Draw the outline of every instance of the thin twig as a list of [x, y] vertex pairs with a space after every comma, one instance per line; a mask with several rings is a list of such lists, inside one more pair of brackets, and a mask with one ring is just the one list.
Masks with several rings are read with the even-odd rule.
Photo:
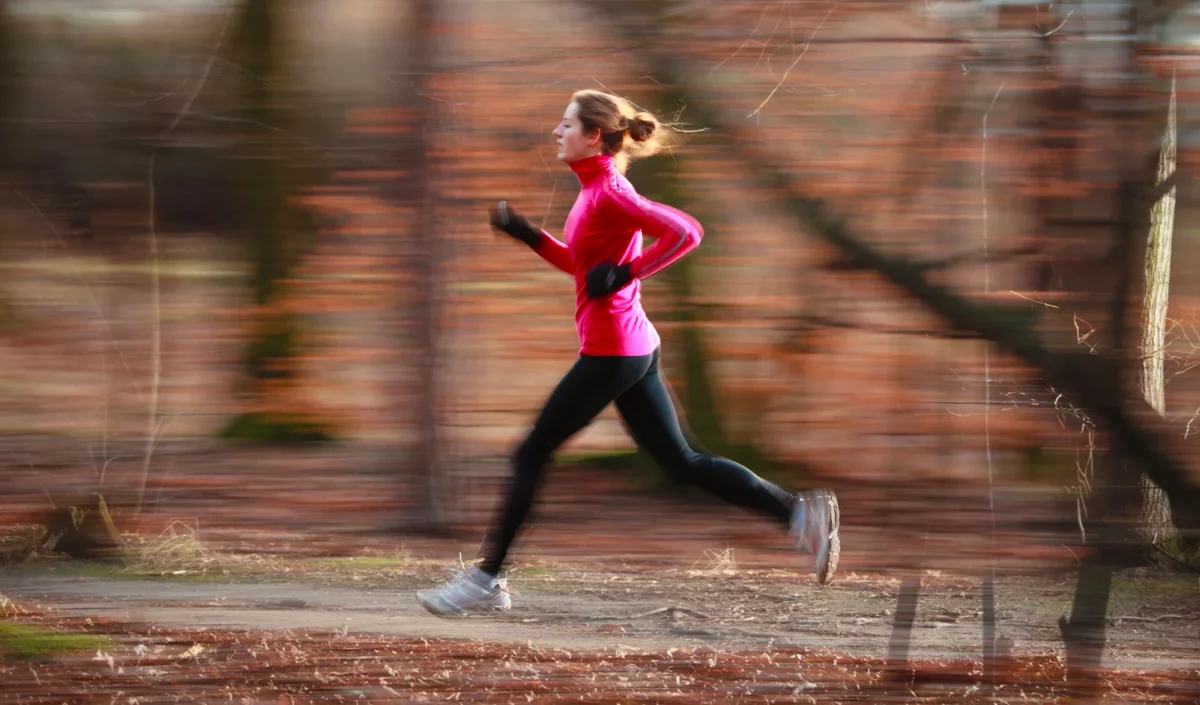
[[[983, 416], [987, 478], [988, 505], [990, 522], [990, 542], [989, 569], [985, 577], [984, 588], [983, 652], [985, 679], [989, 687], [994, 687], [995, 663], [995, 597], [994, 593], [996, 526], [994, 496], [992, 447], [990, 433], [990, 383], [990, 344], [984, 344], [984, 405]], [[1004, 86], [1002, 82], [982, 119], [981, 145], [980, 185], [982, 208], [984, 295], [990, 294], [989, 225], [986, 172], [987, 156], [987, 120]]]
[[141, 513], [158, 429], [158, 401], [162, 367], [161, 356], [161, 317], [159, 261], [155, 219], [155, 195], [154, 174], [156, 153], [151, 153], [148, 169], [148, 208], [149, 252], [151, 268], [151, 305], [153, 313], [151, 348], [151, 382], [145, 450], [141, 478], [138, 491], [137, 513]]
[[1190, 619], [1191, 617], [1185, 615], [1171, 614], [1165, 614], [1152, 617], [1130, 616], [1118, 616], [1110, 617], [1109, 621], [1118, 625], [1124, 621], [1150, 623], [1154, 623], [1165, 620], [1172, 619], [1180, 619], [1178, 620]]
[[1043, 37], [1047, 37], [1059, 31], [1066, 23], [1071, 15], [1073, 14], [1074, 10], [1070, 10], [1064, 18], [1061, 23], [1054, 28], [1046, 32], [1041, 35]]
[[758, 25], [762, 20], [770, 6], [764, 8], [754, 29], [738, 49], [734, 51], [731, 55], [714, 66], [709, 72], [709, 76], [710, 76], [725, 63], [736, 57], [751, 41], [756, 33], [757, 33]]
[[[1004, 86], [1002, 82], [982, 119], [980, 182], [982, 210], [984, 294], [990, 293], [989, 226], [986, 175], [987, 145], [987, 120]], [[985, 346], [984, 351], [985, 398], [984, 417], [985, 450], [988, 476], [988, 490], [989, 510], [992, 514], [992, 527], [993, 535], [995, 530], [994, 501], [992, 489], [992, 460], [990, 436], [990, 367], [989, 346]]]
[[[102, 363], [102, 385], [104, 400], [103, 430], [101, 456], [107, 458], [108, 454], [108, 447], [110, 423], [110, 409], [112, 401], [112, 389], [109, 377], [109, 349], [106, 347], [101, 357]], [[105, 473], [107, 469], [107, 461], [99, 472], [99, 487], [103, 489], [105, 480]], [[95, 467], [95, 459], [92, 463]]]
[[[162, 327], [160, 265], [156, 227], [156, 205], [155, 174], [156, 152], [152, 152], [149, 159], [147, 176], [149, 253], [151, 269], [151, 303], [153, 314], [151, 349], [151, 384], [144, 455], [136, 511], [140, 514], [143, 508], [151, 464], [160, 429], [158, 417], [158, 403], [162, 369], [161, 332]], [[203, 89], [219, 54], [234, 14], [234, 7], [230, 6], [215, 45], [194, 90], [164, 132], [164, 136], [171, 133], [189, 111]]]
[[140, 107], [163, 100], [174, 95], [176, 91], [184, 85], [188, 81], [185, 79], [168, 91], [161, 93], [155, 97], [141, 101], [142, 102], [121, 105], [120, 108], [127, 109]]
[[760, 105], [746, 117], [755, 117], [766, 105], [776, 92], [780, 89], [790, 73], [801, 60], [803, 59], [811, 45], [811, 40], [815, 35], [823, 26], [838, 4], [838, 0], [835, 0], [825, 16], [813, 31], [805, 45], [804, 49], [798, 57], [791, 63], [779, 81]]
[[538, 155], [546, 170], [548, 176], [552, 177], [552, 188], [546, 206], [542, 220], [539, 226], [544, 230], [552, 209], [553, 200], [555, 196], [558, 182], [558, 177], [553, 174], [541, 151], [538, 151]]
[[119, 344], [109, 321], [105, 316], [90, 286], [79, 267], [69, 247], [53, 222], [35, 201], [9, 181], [3, 181], [7, 186], [28, 203], [45, 223], [57, 240], [77, 278], [83, 286], [86, 294], [100, 322], [109, 338], [112, 348], [116, 350], [133, 383], [135, 392], [140, 400], [142, 393], [131, 368]]
[[1064, 544], [1059, 544], [1075, 558], [1077, 562], [1077, 566], [1082, 565], [1082, 561], [1076, 553]]
[[1011, 290], [1010, 289], [1009, 293], [1026, 300], [1039, 305], [1049, 308], [1055, 309], [1059, 309], [1059, 307], [1055, 305], [1051, 304], [1047, 302], [1037, 300], [1030, 297], [1025, 296], [1015, 291]]
[[[784, 15], [783, 9], [781, 8], [780, 16], [766, 41], [762, 43], [762, 46], [758, 60], [756, 61], [755, 68], [757, 69], [765, 55], [766, 48], [768, 48], [780, 26]], [[768, 71], [769, 69], [769, 59], [768, 61]]]
[[169, 134], [188, 113], [203, 89], [210, 73], [217, 60], [220, 49], [223, 44], [225, 36], [235, 13], [232, 5], [226, 15], [226, 19], [223, 25], [215, 47], [208, 60], [195, 89], [181, 108], [165, 131]]
[[1186, 440], [1190, 434], [1192, 430], [1192, 426], [1195, 421], [1200, 417], [1200, 407], [1198, 407], [1192, 418], [1188, 422], [1185, 427], [1184, 438]]
[[603, 621], [622, 620], [633, 620], [640, 619], [660, 614], [667, 614], [676, 619], [681, 613], [698, 619], [707, 620], [712, 618], [708, 615], [685, 607], [673, 606], [666, 606], [628, 616], [622, 615], [596, 616], [590, 619]]

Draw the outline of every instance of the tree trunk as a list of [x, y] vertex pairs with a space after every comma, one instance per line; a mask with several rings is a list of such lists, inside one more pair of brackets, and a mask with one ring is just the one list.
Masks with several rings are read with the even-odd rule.
[[249, 124], [270, 127], [245, 139], [238, 163], [252, 243], [254, 264], [253, 279], [256, 325], [246, 358], [247, 380], [244, 390], [253, 407], [233, 420], [224, 431], [224, 437], [271, 443], [328, 440], [331, 429], [304, 410], [297, 408], [296, 400], [290, 396], [296, 375], [296, 322], [279, 305], [282, 284], [296, 255], [289, 241], [297, 223], [288, 197], [290, 166], [276, 135], [283, 133], [286, 117], [275, 80], [281, 67], [280, 15], [281, 3], [276, 0], [244, 0], [238, 20], [238, 47], [244, 67], [244, 113]]
[[[680, 348], [683, 358], [683, 381], [681, 397], [682, 412], [690, 431], [697, 433], [704, 444], [714, 452], [724, 455], [729, 452], [725, 423], [708, 364], [708, 353], [699, 329], [700, 313], [693, 299], [693, 273], [695, 260], [687, 256], [662, 273], [672, 292], [675, 309], [667, 318], [680, 322]], [[670, 203], [681, 208], [675, 156], [649, 158], [630, 170], [630, 179], [639, 192], [650, 199]]]
[[12, 117], [12, 111], [15, 101], [16, 72], [17, 68], [14, 58], [15, 52], [14, 48], [15, 32], [8, 14], [7, 0], [0, 0], [0, 171], [12, 163], [12, 126], [7, 120]]
[[[1118, 436], [1109, 429], [1109, 451], [1099, 454], [1092, 492], [1087, 498], [1087, 514], [1084, 546], [1088, 553], [1077, 574], [1077, 584], [1070, 615], [1059, 618], [1060, 633], [1066, 650], [1068, 692], [1076, 702], [1092, 702], [1101, 684], [1100, 673], [1106, 641], [1107, 615], [1114, 571], [1127, 559], [1127, 522], [1121, 523], [1137, 478], [1128, 471], [1130, 457]], [[1121, 269], [1109, 301], [1110, 341], [1114, 356], [1127, 349], [1133, 329], [1128, 302], [1136, 280], [1135, 265], [1131, 264]], [[1132, 180], [1126, 180], [1120, 191], [1120, 204], [1112, 226], [1116, 239], [1112, 255], [1117, 262], [1134, 262], [1140, 239], [1135, 196], [1137, 189]], [[1096, 382], [1104, 397], [1117, 405], [1133, 400], [1132, 365], [1122, 365], [1114, 374]]]
[[1112, 540], [1113, 526], [1107, 519], [1107, 509], [1113, 490], [1109, 484], [1114, 473], [1110, 470], [1122, 459], [1106, 455], [1099, 461], [1103, 468], [1098, 479], [1100, 483], [1093, 506], [1094, 518], [1088, 522], [1093, 530], [1089, 532], [1096, 544], [1079, 570], [1077, 577], [1077, 584], [1070, 616], [1059, 617], [1059, 626], [1066, 652], [1068, 689], [1072, 697], [1085, 701], [1097, 692], [1100, 681], [1098, 675], [1102, 664], [1106, 638], [1107, 614], [1114, 569], [1113, 562], [1104, 547]]
[[[14, 151], [14, 124], [8, 121], [13, 117], [16, 100], [17, 74], [18, 68], [15, 60], [16, 52], [16, 31], [8, 12], [8, 3], [4, 0], [0, 0], [0, 175], [16, 161]], [[0, 330], [6, 330], [16, 319], [15, 313], [16, 309], [11, 296], [3, 295], [0, 299]], [[10, 235], [4, 232], [0, 237], [0, 241], [6, 240]]]
[[417, 124], [408, 141], [404, 200], [413, 204], [417, 214], [415, 237], [416, 339], [419, 374], [414, 402], [417, 413], [418, 445], [415, 460], [415, 470], [422, 515], [417, 522], [427, 531], [445, 530], [445, 498], [440, 490], [445, 481], [445, 460], [441, 429], [441, 368], [440, 332], [442, 289], [442, 241], [438, 226], [436, 163], [431, 157], [432, 144], [438, 124], [438, 105], [430, 96], [434, 65], [433, 31], [437, 17], [435, 0], [415, 0], [409, 22], [407, 68], [412, 77]]
[[[1175, 205], [1175, 189], [1173, 185], [1152, 207], [1145, 257], [1145, 278], [1143, 311], [1141, 388], [1146, 401], [1160, 416], [1165, 414], [1164, 344], [1169, 295], [1173, 228]], [[1146, 475], [1141, 478], [1142, 503], [1141, 528], [1146, 541], [1171, 555], [1181, 547], [1179, 534], [1173, 522], [1169, 500], [1163, 491]], [[1155, 185], [1160, 186], [1176, 172], [1176, 81], [1173, 75], [1166, 130], [1163, 137]]]
[[[1142, 191], [1146, 151], [1136, 90], [1140, 77], [1135, 49], [1115, 46], [1111, 59], [1120, 68], [1108, 82], [1118, 97], [1108, 111], [1083, 113], [1081, 121], [1090, 136], [1084, 145], [1105, 149], [1111, 157], [1111, 176], [1120, 184], [1113, 214], [1104, 218], [1113, 243], [1101, 263], [1117, 267], [1111, 291], [1105, 282], [1083, 292], [1106, 298], [1107, 315], [1100, 319], [1108, 330], [1108, 355], [1115, 359], [1111, 374], [1094, 380], [1096, 398], [1092, 408], [1133, 409], [1142, 402], [1142, 365], [1126, 351], [1133, 350], [1138, 328], [1131, 305], [1140, 274], [1138, 257], [1147, 218], [1138, 196]], [[1100, 426], [1108, 441], [1108, 450], [1099, 454], [1085, 519], [1087, 552], [1078, 573], [1076, 590], [1070, 616], [1058, 620], [1066, 652], [1068, 692], [1075, 702], [1093, 702], [1100, 689], [1109, 602], [1114, 571], [1128, 564], [1131, 548], [1136, 546], [1127, 516], [1137, 497], [1137, 461], [1115, 419]], [[1118, 134], [1122, 139], [1105, 145], [1105, 135]], [[1105, 203], [1094, 203], [1095, 212], [1105, 213]], [[1136, 36], [1135, 23], [1125, 33]], [[1108, 246], [1107, 242], [1097, 239], [1097, 245]]]
[[[253, 194], [249, 213], [255, 246], [255, 301], [260, 307], [269, 304], [284, 270], [285, 219], [287, 210], [283, 182], [282, 165], [268, 142], [269, 138], [259, 137], [245, 173], [251, 178], [247, 184]], [[246, 92], [248, 119], [256, 123], [279, 127], [280, 117], [272, 77], [276, 75], [279, 63], [277, 8], [276, 0], [247, 0], [244, 9], [242, 28], [247, 65]]]

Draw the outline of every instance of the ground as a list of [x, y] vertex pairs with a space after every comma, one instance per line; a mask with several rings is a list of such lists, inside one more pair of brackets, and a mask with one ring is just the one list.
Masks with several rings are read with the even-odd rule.
[[[104, 617], [118, 622], [259, 630], [324, 629], [356, 634], [496, 641], [566, 649], [702, 647], [752, 651], [775, 646], [803, 647], [877, 658], [885, 658], [899, 583], [888, 576], [850, 573], [822, 588], [801, 571], [739, 569], [719, 554], [706, 566], [680, 570], [641, 565], [579, 567], [559, 564], [537, 565], [513, 572], [508, 580], [515, 602], [512, 612], [466, 619], [439, 619], [419, 608], [412, 592], [440, 579], [436, 564], [407, 557], [366, 556], [358, 558], [292, 562], [282, 574], [282, 564], [229, 576], [188, 579], [187, 574], [150, 579], [97, 567], [85, 571], [74, 565], [35, 565], [7, 571], [0, 577], [0, 589], [19, 605], [31, 601], [65, 615]], [[1196, 665], [1200, 599], [1195, 581], [1178, 576], [1130, 572], [1118, 579], [1111, 608], [1108, 667], [1133, 670], [1187, 668]], [[910, 654], [919, 661], [947, 661], [981, 654], [981, 614], [979, 580], [972, 577], [925, 574]], [[998, 588], [999, 631], [1017, 654], [1046, 654], [1060, 650], [1056, 619], [1069, 611], [1074, 583], [1072, 577], [1002, 577]]]
[[[718, 555], [712, 564], [684, 570], [629, 565], [587, 570], [567, 565], [546, 565], [513, 572], [514, 609], [508, 614], [447, 620], [430, 615], [417, 606], [411, 591], [437, 578], [436, 565], [405, 556], [265, 563], [218, 579], [181, 575], [149, 580], [101, 568], [42, 564], [4, 572], [0, 589], [29, 611], [15, 620], [115, 637], [113, 645], [41, 664], [15, 663], [0, 667], [10, 695], [28, 694], [30, 702], [91, 695], [168, 703], [183, 691], [202, 702], [226, 693], [285, 702], [352, 702], [401, 700], [663, 702], [763, 701], [864, 702], [949, 702], [979, 694], [980, 627], [978, 582], [961, 576], [925, 575], [912, 652], [916, 677], [904, 687], [888, 679], [885, 658], [897, 582], [884, 576], [849, 574], [823, 589], [796, 571], [740, 570]], [[1127, 574], [1118, 582], [1110, 621], [1107, 689], [1112, 701], [1195, 702], [1200, 695], [1196, 637], [1200, 600], [1193, 582], [1159, 575]], [[1003, 663], [998, 694], [1023, 701], [1054, 702], [1062, 689], [1062, 659], [1054, 620], [1067, 609], [1072, 587], [1065, 577], [1002, 579], [999, 592], [1000, 632], [1013, 646]]]
[[[509, 578], [515, 606], [511, 613], [460, 620], [440, 620], [419, 608], [412, 593], [440, 581], [459, 559], [473, 559], [488, 504], [459, 516], [467, 527], [452, 537], [413, 532], [394, 476], [341, 451], [196, 453], [169, 450], [172, 473], [154, 484], [149, 512], [117, 520], [128, 533], [130, 565], [110, 568], [45, 556], [0, 572], [0, 594], [11, 600], [4, 617], [9, 623], [107, 639], [106, 645], [27, 659], [11, 649], [0, 666], [0, 702], [210, 702], [218, 700], [289, 702], [458, 701], [495, 702], [985, 702], [990, 697], [981, 682], [983, 570], [996, 566], [1000, 662], [998, 702], [1061, 702], [1065, 681], [1057, 619], [1070, 611], [1078, 555], [1067, 522], [1052, 523], [1053, 504], [1012, 488], [997, 491], [999, 546], [992, 552], [979, 528], [985, 503], [976, 488], [834, 484], [842, 500], [845, 548], [835, 582], [820, 588], [781, 528], [690, 494], [650, 490], [627, 478], [563, 465], [552, 473], [537, 520], [522, 538]], [[1136, 569], [1120, 573], [1113, 590], [1101, 701], [1196, 702], [1200, 699], [1200, 585], [1194, 576]], [[911, 671], [890, 671], [886, 659], [900, 579], [920, 575], [921, 595], [911, 645]], [[45, 495], [13, 466], [7, 468], [17, 500], [9, 505], [6, 533], [15, 536]], [[486, 482], [471, 491], [487, 496]]]

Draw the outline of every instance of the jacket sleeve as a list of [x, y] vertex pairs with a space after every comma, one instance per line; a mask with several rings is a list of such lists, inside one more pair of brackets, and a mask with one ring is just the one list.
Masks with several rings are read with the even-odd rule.
[[574, 269], [572, 260], [568, 246], [543, 230], [541, 239], [533, 249], [539, 256], [558, 269], [569, 275], [574, 275]]
[[643, 234], [656, 240], [652, 245], [630, 263], [630, 272], [634, 278], [643, 279], [650, 277], [682, 258], [698, 246], [703, 236], [703, 228], [695, 219], [683, 212], [670, 206], [652, 201], [637, 194], [624, 179], [615, 179], [607, 191], [607, 202], [614, 216], [629, 224], [632, 228], [641, 230]]

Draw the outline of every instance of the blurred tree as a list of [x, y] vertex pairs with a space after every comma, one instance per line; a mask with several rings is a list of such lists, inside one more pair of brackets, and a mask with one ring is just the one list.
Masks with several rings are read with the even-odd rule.
[[12, 130], [10, 121], [15, 100], [16, 76], [15, 49], [14, 45], [15, 35], [9, 15], [6, 0], [0, 0], [0, 170], [11, 164]]
[[[677, 393], [690, 436], [694, 432], [696, 445], [750, 467], [757, 473], [773, 479], [779, 473], [752, 439], [732, 439], [726, 406], [721, 402], [710, 365], [710, 354], [702, 333], [702, 325], [708, 314], [704, 303], [697, 301], [695, 282], [698, 260], [694, 255], [683, 259], [661, 273], [673, 293], [672, 310], [666, 318], [678, 321], [678, 352], [683, 368], [681, 391]], [[651, 199], [669, 204], [689, 212], [704, 224], [706, 241], [712, 242], [715, 229], [699, 210], [701, 206], [681, 189], [679, 177], [680, 163], [686, 158], [666, 153], [635, 164], [629, 171], [629, 178], [639, 193]], [[661, 97], [666, 104], [680, 99], [671, 87], [664, 87]]]
[[438, 531], [445, 528], [444, 495], [438, 490], [445, 485], [445, 457], [441, 430], [442, 372], [440, 342], [441, 303], [443, 295], [442, 236], [438, 226], [438, 179], [435, 172], [437, 161], [431, 158], [439, 122], [437, 102], [431, 97], [435, 66], [434, 34], [437, 17], [435, 0], [414, 0], [408, 20], [406, 65], [412, 81], [411, 90], [407, 91], [405, 101], [411, 105], [415, 128], [403, 134], [400, 160], [403, 170], [401, 199], [413, 208], [416, 215], [413, 237], [417, 255], [413, 260], [415, 293], [417, 298], [416, 325], [418, 375], [416, 394], [412, 400], [417, 414], [418, 444], [415, 462], [417, 496], [423, 500], [423, 510], [417, 522], [427, 531]]
[[[17, 50], [15, 45], [17, 33], [14, 28], [12, 19], [9, 14], [7, 0], [0, 0], [0, 174], [12, 167], [16, 160], [15, 149], [15, 139], [12, 119], [16, 100], [17, 79], [18, 69], [16, 60]], [[0, 329], [6, 329], [20, 319], [10, 296], [0, 294]]]
[[246, 123], [270, 128], [245, 137], [239, 171], [254, 251], [253, 285], [256, 305], [256, 329], [246, 357], [248, 381], [245, 391], [253, 406], [233, 420], [224, 432], [225, 437], [259, 441], [276, 442], [327, 440], [331, 429], [299, 405], [294, 395], [298, 326], [294, 316], [280, 305], [283, 281], [295, 257], [297, 218], [288, 195], [290, 168], [287, 152], [279, 142], [287, 116], [275, 78], [280, 74], [282, 50], [279, 0], [244, 0], [236, 24], [239, 33], [235, 45], [242, 63]]
[[[1170, 283], [1172, 242], [1175, 206], [1175, 187], [1167, 183], [1174, 178], [1176, 167], [1176, 82], [1173, 75], [1167, 119], [1159, 158], [1155, 185], [1157, 189], [1168, 188], [1154, 203], [1151, 211], [1149, 233], [1146, 245], [1143, 311], [1141, 388], [1146, 401], [1160, 416], [1165, 414], [1164, 345]], [[1149, 477], [1143, 474], [1141, 481], [1143, 507], [1141, 519], [1143, 535], [1150, 544], [1177, 559], [1182, 559], [1182, 545], [1179, 533], [1173, 522], [1169, 498]]]
[[[252, 141], [245, 154], [248, 162], [243, 170], [245, 191], [251, 198], [249, 213], [254, 238], [256, 261], [254, 284], [257, 305], [268, 306], [278, 292], [278, 285], [287, 270], [288, 251], [286, 245], [286, 235], [292, 223], [286, 197], [286, 168], [285, 153], [268, 137], [260, 135]], [[282, 130], [286, 116], [273, 80], [279, 71], [281, 48], [277, 0], [246, 0], [242, 9], [240, 41], [248, 77], [245, 81], [246, 119]]]

